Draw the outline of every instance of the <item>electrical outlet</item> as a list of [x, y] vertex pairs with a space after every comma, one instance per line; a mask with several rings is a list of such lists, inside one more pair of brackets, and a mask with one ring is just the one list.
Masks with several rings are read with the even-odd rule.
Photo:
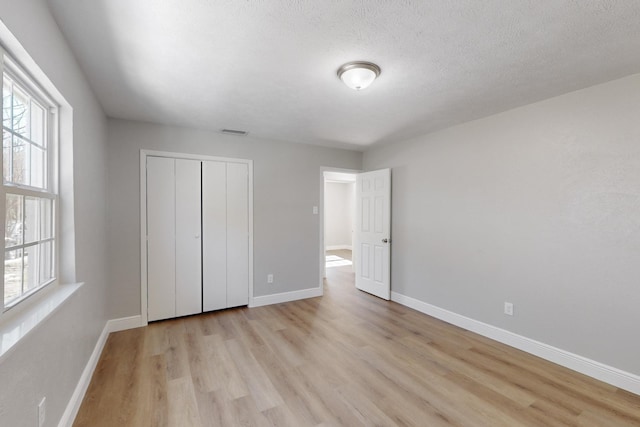
[[268, 274], [267, 277], [267, 283], [272, 284], [274, 282], [274, 278], [273, 274]]
[[46, 413], [46, 397], [43, 397], [38, 406], [38, 426], [41, 427], [44, 425]]
[[313, 206], [313, 210], [312, 211], [314, 215], [318, 215], [319, 214], [319, 210], [318, 206]]
[[505, 302], [504, 305], [504, 314], [508, 315], [513, 316], [514, 312], [513, 310], [514, 310], [513, 304], [509, 302]]

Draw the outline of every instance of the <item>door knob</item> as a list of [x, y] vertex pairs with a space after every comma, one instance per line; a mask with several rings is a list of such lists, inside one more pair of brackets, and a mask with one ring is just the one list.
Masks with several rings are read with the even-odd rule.
[[382, 243], [388, 243], [388, 239], [387, 238], [383, 238], [385, 239], [382, 239]]
[[200, 234], [196, 234], [195, 237], [197, 239], [201, 238], [200, 237]]

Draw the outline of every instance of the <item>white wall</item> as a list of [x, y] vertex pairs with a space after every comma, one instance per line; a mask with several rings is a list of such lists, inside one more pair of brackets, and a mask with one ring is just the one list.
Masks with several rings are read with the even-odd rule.
[[324, 207], [325, 211], [325, 247], [329, 248], [333, 247], [352, 248], [353, 214], [354, 216], [354, 190], [355, 184], [351, 183], [329, 182], [325, 182], [325, 203]]
[[[313, 206], [320, 206], [319, 199], [322, 166], [355, 169], [361, 168], [362, 153], [351, 151], [244, 137], [230, 136], [212, 132], [122, 120], [110, 120], [108, 125], [109, 157], [109, 222], [108, 229], [110, 247], [109, 258], [111, 286], [110, 303], [115, 318], [140, 314], [140, 246], [139, 153], [141, 149], [191, 153], [216, 156], [252, 159], [254, 164], [254, 297], [319, 287], [319, 215], [313, 215]], [[274, 284], [266, 284], [266, 278], [269, 273], [274, 274]]]
[[[364, 166], [368, 170], [392, 166], [393, 181], [392, 222], [392, 290], [396, 292], [633, 373], [640, 374], [640, 308], [640, 75], [634, 75], [434, 133], [397, 145], [376, 148], [365, 153]], [[504, 300], [515, 304], [515, 316], [503, 315]]]
[[[106, 210], [106, 146], [106, 120], [74, 58], [44, 2], [39, 0], [0, 0], [0, 18], [70, 104], [73, 110], [73, 148], [66, 139], [61, 160], [62, 175], [66, 178], [61, 181], [62, 230], [63, 276], [65, 280], [85, 281], [86, 285], [43, 324], [29, 334], [0, 364], [0, 424], [15, 427], [37, 425], [37, 404], [43, 396], [47, 397], [46, 426], [57, 425], [108, 317], [106, 312], [107, 288], [105, 216]], [[69, 229], [69, 219], [75, 220], [75, 234]]]

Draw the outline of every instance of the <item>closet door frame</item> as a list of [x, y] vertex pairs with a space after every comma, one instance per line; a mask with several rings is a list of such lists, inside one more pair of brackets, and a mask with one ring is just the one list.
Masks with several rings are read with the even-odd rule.
[[254, 296], [253, 262], [253, 161], [249, 159], [244, 159], [212, 156], [172, 152], [148, 150], [142, 149], [140, 153], [140, 233], [141, 297], [141, 325], [145, 327], [148, 323], [148, 268], [147, 264], [148, 260], [147, 253], [147, 175], [146, 171], [147, 157], [163, 157], [175, 159], [181, 159], [205, 161], [216, 161], [248, 164], [248, 230], [249, 234], [248, 239], [249, 251], [248, 256], [249, 302], [248, 306], [252, 307]]

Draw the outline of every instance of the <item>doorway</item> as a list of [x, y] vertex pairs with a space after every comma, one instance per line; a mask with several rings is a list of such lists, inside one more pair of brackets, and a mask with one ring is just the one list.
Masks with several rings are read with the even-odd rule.
[[322, 250], [323, 258], [323, 278], [330, 278], [338, 275], [353, 274], [353, 255], [352, 257], [356, 207], [355, 193], [356, 171], [323, 171], [323, 182], [324, 196], [323, 203], [323, 246]]

